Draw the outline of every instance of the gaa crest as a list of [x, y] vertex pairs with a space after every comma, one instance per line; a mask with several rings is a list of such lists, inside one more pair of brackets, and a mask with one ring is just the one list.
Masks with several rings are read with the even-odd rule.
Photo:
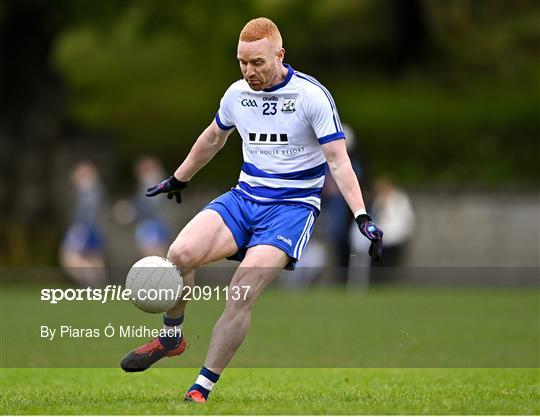
[[291, 113], [295, 112], [296, 109], [295, 108], [296, 98], [284, 98], [282, 105], [281, 111], [284, 113]]

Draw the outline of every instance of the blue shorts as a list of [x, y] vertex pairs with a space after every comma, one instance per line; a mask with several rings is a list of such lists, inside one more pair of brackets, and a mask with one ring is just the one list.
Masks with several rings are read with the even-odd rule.
[[270, 245], [281, 249], [289, 256], [290, 261], [284, 269], [293, 270], [307, 244], [312, 233], [317, 216], [315, 211], [303, 206], [287, 204], [276, 204], [260, 203], [244, 198], [238, 193], [229, 191], [209, 203], [204, 209], [210, 209], [215, 211], [220, 215], [231, 232], [239, 249], [237, 253], [228, 259], [243, 260], [248, 248], [259, 245]]
[[62, 245], [64, 250], [68, 250], [83, 255], [99, 253], [103, 250], [104, 244], [102, 235], [97, 226], [89, 223], [78, 222], [72, 225], [67, 232]]
[[166, 224], [159, 219], [145, 219], [138, 223], [135, 230], [135, 235], [138, 246], [143, 248], [147, 247], [162, 246], [168, 245], [170, 238], [168, 229]]

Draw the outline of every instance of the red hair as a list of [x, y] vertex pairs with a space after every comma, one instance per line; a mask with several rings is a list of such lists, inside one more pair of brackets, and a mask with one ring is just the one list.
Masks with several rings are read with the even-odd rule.
[[272, 40], [279, 40], [281, 44], [281, 35], [278, 28], [274, 22], [267, 18], [261, 17], [260, 18], [252, 19], [245, 25], [240, 34], [239, 40], [246, 42], [251, 42], [259, 40], [264, 38], [268, 38]]

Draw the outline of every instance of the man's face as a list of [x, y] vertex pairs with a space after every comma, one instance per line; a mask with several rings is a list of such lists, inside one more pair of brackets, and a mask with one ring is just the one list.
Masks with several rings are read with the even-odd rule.
[[281, 64], [284, 54], [284, 50], [278, 45], [266, 38], [257, 41], [249, 42], [240, 41], [238, 45], [237, 58], [239, 62], [241, 71], [245, 80], [247, 81], [252, 90], [259, 91], [271, 86], [274, 81], [279, 77], [279, 65]]

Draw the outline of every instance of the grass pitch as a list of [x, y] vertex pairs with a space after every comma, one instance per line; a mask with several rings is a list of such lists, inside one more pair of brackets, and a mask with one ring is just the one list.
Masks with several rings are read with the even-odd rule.
[[212, 326], [222, 308], [222, 303], [193, 303], [188, 308], [186, 330], [191, 346], [182, 357], [164, 360], [154, 368], [140, 374], [124, 374], [117, 365], [126, 351], [142, 343], [144, 339], [101, 338], [46, 340], [39, 337], [39, 325], [57, 326], [65, 323], [79, 328], [102, 327], [110, 323], [160, 325], [160, 317], [139, 312], [129, 303], [65, 303], [51, 306], [39, 300], [39, 288], [3, 287], [2, 291], [1, 318], [0, 410], [2, 414], [540, 414], [540, 335], [539, 326], [540, 301], [538, 289], [478, 289], [378, 288], [361, 295], [332, 290], [320, 290], [294, 294], [272, 289], [266, 292], [255, 308], [251, 331], [230, 368], [225, 371], [207, 405], [183, 404], [182, 395], [193, 381], [204, 358]]
[[182, 395], [197, 373], [198, 369], [153, 369], [141, 374], [125, 374], [115, 369], [4, 369], [2, 373], [2, 414], [9, 414], [271, 414], [534, 414], [540, 413], [539, 399], [540, 393], [538, 369], [275, 369], [259, 368], [255, 369], [229, 369], [223, 375], [207, 404], [201, 405], [182, 402]]

